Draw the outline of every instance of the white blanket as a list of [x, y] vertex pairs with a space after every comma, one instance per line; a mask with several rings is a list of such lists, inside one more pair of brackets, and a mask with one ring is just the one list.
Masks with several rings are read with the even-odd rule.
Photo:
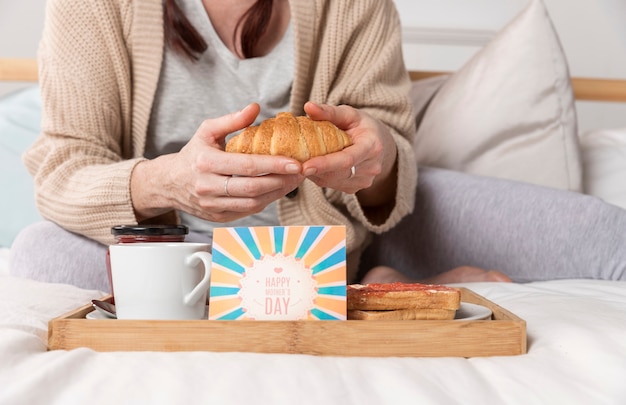
[[523, 284], [478, 283], [464, 285], [527, 320], [528, 354], [516, 356], [472, 358], [354, 358], [242, 353], [177, 353], [131, 352], [98, 353], [88, 349], [68, 351], [46, 351], [47, 321], [103, 294], [65, 285], [47, 284], [0, 275], [0, 404], [180, 404], [187, 403], [350, 404], [417, 403], [440, 404], [624, 404], [626, 399], [626, 282], [569, 280]]

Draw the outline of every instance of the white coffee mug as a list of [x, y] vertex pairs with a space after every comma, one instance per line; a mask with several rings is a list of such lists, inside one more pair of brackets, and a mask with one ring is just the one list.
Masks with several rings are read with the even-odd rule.
[[207, 294], [210, 287], [211, 262], [210, 245], [205, 243], [168, 242], [118, 244], [109, 246], [110, 254], [111, 271], [117, 315], [117, 319], [173, 319], [177, 320], [192, 319], [202, 319], [206, 317]]

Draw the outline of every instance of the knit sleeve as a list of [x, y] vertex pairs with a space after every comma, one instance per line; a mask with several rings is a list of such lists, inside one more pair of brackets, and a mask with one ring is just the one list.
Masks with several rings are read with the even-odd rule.
[[130, 128], [130, 100], [131, 84], [128, 51], [125, 47], [125, 27], [129, 26], [130, 4], [124, 0], [48, 0], [46, 20], [38, 55], [42, 104], [42, 134], [23, 157], [26, 166], [34, 178], [37, 204], [42, 216], [72, 231], [106, 243], [111, 241], [110, 226], [136, 222], [130, 195], [130, 173], [141, 158], [132, 159]]
[[318, 40], [319, 57], [316, 66], [314, 84], [311, 95], [311, 100], [336, 105], [345, 104], [367, 112], [387, 125], [395, 139], [398, 151], [397, 163], [398, 177], [395, 204], [380, 222], [381, 216], [374, 213], [376, 224], [369, 220], [372, 213], [365, 214], [355, 195], [328, 196], [333, 199], [342, 201], [352, 216], [372, 231], [379, 233], [388, 230], [413, 210], [417, 177], [417, 167], [410, 141], [415, 134], [415, 124], [409, 96], [410, 80], [403, 61], [400, 20], [392, 0], [360, 0], [356, 1], [327, 2], [329, 12], [324, 15], [324, 34]]

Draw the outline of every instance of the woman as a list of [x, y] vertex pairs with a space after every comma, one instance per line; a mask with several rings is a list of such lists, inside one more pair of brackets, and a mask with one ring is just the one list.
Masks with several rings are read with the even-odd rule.
[[[569, 277], [626, 279], [626, 216], [624, 211], [581, 195], [515, 183], [431, 169], [421, 170], [418, 192], [414, 158], [408, 138], [415, 130], [407, 94], [410, 86], [402, 59], [399, 21], [391, 0], [244, 0], [167, 0], [163, 3], [147, 0], [50, 0], [40, 52], [44, 134], [25, 155], [25, 162], [34, 177], [39, 210], [50, 221], [25, 229], [12, 245], [12, 274], [109, 290], [104, 263], [106, 244], [113, 243], [109, 228], [120, 224], [181, 222], [191, 228], [188, 240], [210, 241], [214, 226], [346, 224], [349, 282], [355, 281], [359, 258], [371, 234], [380, 234], [365, 256], [359, 276], [364, 282], [425, 280], [436, 283], [470, 281], [521, 281]], [[332, 122], [348, 132], [355, 144], [342, 151], [302, 163], [287, 158], [224, 153], [226, 136], [283, 110]]]
[[[92, 1], [50, 0], [39, 56], [43, 109], [43, 134], [23, 158], [34, 177], [38, 206], [43, 216], [58, 225], [41, 224], [24, 232], [13, 246], [12, 273], [100, 289], [108, 288], [103, 268], [105, 245], [113, 242], [109, 229], [118, 224], [181, 222], [191, 228], [190, 240], [209, 240], [215, 225], [346, 224], [348, 259], [352, 281], [361, 250], [369, 233], [388, 230], [412, 210], [416, 177], [413, 154], [407, 138], [414, 130], [407, 94], [409, 83], [402, 61], [399, 21], [392, 2], [375, 0], [347, 2], [296, 0], [250, 0], [235, 2], [224, 0], [131, 1], [119, 0]], [[343, 151], [301, 163], [289, 158], [225, 153], [223, 149], [226, 136], [283, 110], [332, 122], [348, 132], [355, 144]], [[295, 198], [283, 197], [297, 188]], [[37, 245], [38, 255], [28, 254]]]

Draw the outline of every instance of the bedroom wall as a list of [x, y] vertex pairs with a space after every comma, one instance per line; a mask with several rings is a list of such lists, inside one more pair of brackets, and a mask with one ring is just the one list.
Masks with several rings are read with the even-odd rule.
[[[36, 54], [37, 47], [43, 26], [45, 11], [45, 0], [0, 0], [0, 57], [23, 58], [33, 58]], [[24, 86], [23, 84], [17, 83], [12, 84], [0, 83], [0, 95], [10, 92]]]
[[[459, 67], [484, 44], [525, 5], [527, 0], [394, 0], [400, 12], [404, 28], [405, 56], [407, 66], [412, 69], [433, 70], [453, 70]], [[626, 79], [626, 0], [597, 0], [577, 1], [574, 9], [571, 0], [545, 0], [562, 42], [570, 65], [570, 70], [573, 76], [601, 77]], [[34, 57], [43, 24], [45, 0], [0, 0], [0, 57]], [[626, 124], [626, 105], [613, 103], [584, 103], [579, 103], [579, 118], [581, 130], [610, 127], [623, 128]], [[1, 84], [0, 96], [20, 86]]]
[[[426, 70], [455, 70], [462, 66], [480, 47], [486, 43], [520, 10], [527, 4], [526, 0], [394, 0], [399, 10], [403, 26], [405, 61], [409, 69]], [[560, 38], [567, 58], [572, 76], [605, 78], [626, 79], [626, 0], [607, 0], [577, 1], [574, 9], [571, 0], [544, 0]], [[599, 128], [626, 128], [626, 104], [620, 103], [577, 102], [579, 129], [583, 132]]]
[[[572, 0], [545, 0], [559, 33], [570, 64], [571, 74], [575, 76], [626, 79], [626, 0], [591, 0], [577, 2], [576, 7], [572, 7]], [[580, 127], [582, 131], [590, 130], [598, 128], [626, 128], [626, 103], [603, 103], [579, 102], [577, 106]]]

